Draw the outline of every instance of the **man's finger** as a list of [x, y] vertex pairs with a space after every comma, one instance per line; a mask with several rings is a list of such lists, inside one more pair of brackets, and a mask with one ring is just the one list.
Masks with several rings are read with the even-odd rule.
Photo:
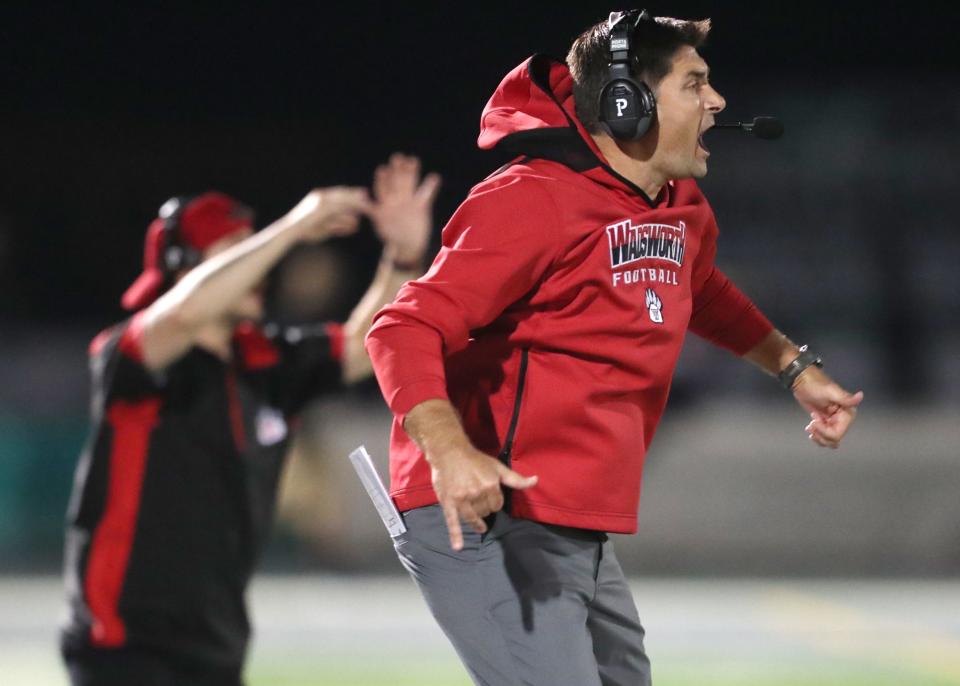
[[404, 191], [410, 195], [414, 194], [417, 186], [417, 182], [420, 176], [420, 162], [418, 157], [414, 156], [409, 156], [405, 161], [403, 172], [401, 176]]
[[835, 434], [837, 441], [841, 439], [851, 427], [855, 419], [855, 414], [856, 410], [853, 408], [846, 408], [839, 411], [821, 424]]
[[854, 394], [848, 394], [836, 400], [837, 404], [847, 408], [853, 408], [857, 406], [862, 402], [864, 395], [862, 391], [859, 391]]
[[388, 182], [389, 170], [386, 165], [380, 165], [376, 167], [374, 174], [373, 188], [374, 194], [377, 199], [381, 199], [387, 190]]
[[326, 206], [326, 211], [332, 214], [347, 212], [360, 212], [365, 211], [371, 206], [371, 201], [367, 189], [363, 188], [353, 188], [349, 189], [344, 189], [343, 192], [331, 196]]
[[838, 442], [843, 435], [843, 431], [835, 427], [831, 427], [823, 424], [817, 424], [814, 428], [814, 432], [826, 440], [832, 442]]
[[459, 514], [456, 507], [452, 504], [445, 502], [442, 506], [449, 535], [451, 547], [454, 551], [460, 551], [463, 547], [463, 540]]
[[846, 411], [845, 413], [836, 415], [826, 420], [812, 420], [806, 429], [810, 432], [815, 432], [827, 441], [838, 443], [842, 439], [849, 427], [852, 419]]
[[417, 199], [431, 204], [435, 199], [442, 182], [442, 177], [436, 173], [429, 173], [424, 178], [416, 192]]
[[[459, 510], [460, 518], [474, 529], [478, 533], [485, 533], [487, 529], [486, 525], [483, 519], [474, 508], [473, 503], [461, 503]], [[461, 540], [461, 548], [462, 546], [462, 538]]]
[[418, 168], [419, 162], [417, 158], [413, 156], [408, 156], [401, 153], [395, 153], [390, 157], [391, 179], [392, 190], [397, 193], [408, 195], [412, 194], [416, 186], [416, 182], [419, 173]]
[[538, 477], [536, 476], [525, 477], [498, 462], [498, 470], [501, 483], [511, 488], [521, 490], [529, 488], [537, 484]]
[[814, 430], [809, 435], [810, 439], [822, 447], [834, 449], [838, 447], [837, 443], [828, 439], [821, 435], [818, 431]]
[[830, 447], [823, 439], [819, 437], [814, 433], [809, 433], [808, 438], [813, 442], [821, 447]]
[[503, 506], [504, 503], [503, 494], [498, 484], [496, 488], [486, 492], [483, 499], [483, 503], [485, 512], [481, 513], [485, 516], [491, 513], [499, 511]]
[[342, 236], [351, 234], [358, 228], [359, 223], [355, 215], [340, 215], [333, 218], [328, 221], [328, 228], [331, 233], [338, 236]]
[[383, 188], [385, 195], [391, 195], [397, 192], [397, 183], [402, 161], [399, 153], [394, 153], [390, 158], [387, 164], [384, 165]]

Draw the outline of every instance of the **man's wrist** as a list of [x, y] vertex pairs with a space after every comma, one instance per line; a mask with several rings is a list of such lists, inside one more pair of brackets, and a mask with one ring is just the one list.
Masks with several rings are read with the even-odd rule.
[[422, 448], [427, 462], [434, 467], [441, 467], [446, 463], [463, 455], [471, 446], [470, 442], [459, 423], [453, 424], [448, 424], [444, 422], [437, 426], [426, 435], [422, 435]]
[[409, 411], [406, 416], [403, 425], [404, 429], [419, 447], [430, 464], [436, 466], [446, 460], [447, 456], [459, 454], [470, 447], [470, 442], [463, 429], [456, 412], [448, 400], [436, 398], [423, 401]]
[[404, 260], [399, 258], [392, 258], [387, 260], [387, 264], [395, 271], [408, 272], [418, 272], [422, 270], [423, 262], [422, 258], [408, 260]]
[[776, 367], [773, 371], [774, 375], [778, 375], [785, 369], [800, 355], [800, 346], [796, 345], [784, 337], [785, 344], [778, 354]]
[[328, 232], [324, 231], [319, 234], [315, 231], [310, 231], [317, 220], [311, 220], [306, 217], [298, 216], [300, 217], [287, 215], [276, 222], [280, 224], [278, 233], [291, 249], [295, 245], [306, 242], [320, 242], [324, 241], [329, 237]]
[[797, 350], [797, 354], [793, 358], [778, 374], [778, 379], [783, 387], [787, 390], [792, 390], [795, 386], [799, 378], [805, 371], [811, 367], [823, 368], [823, 363], [822, 359], [819, 355], [808, 349], [808, 345], [803, 345]]
[[396, 271], [402, 271], [417, 272], [423, 269], [424, 256], [422, 252], [405, 252], [389, 245], [383, 252], [382, 261]]

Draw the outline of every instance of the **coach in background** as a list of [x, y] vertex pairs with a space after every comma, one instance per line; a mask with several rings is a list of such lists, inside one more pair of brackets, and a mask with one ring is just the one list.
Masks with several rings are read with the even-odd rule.
[[[123, 296], [123, 305], [135, 315], [98, 335], [90, 349], [93, 384], [90, 437], [79, 462], [68, 517], [65, 566], [69, 613], [60, 644], [73, 686], [239, 686], [250, 629], [243, 595], [271, 525], [279, 476], [287, 450], [291, 424], [304, 405], [319, 394], [368, 376], [372, 370], [362, 342], [374, 313], [392, 299], [402, 283], [417, 276], [429, 240], [432, 207], [440, 177], [430, 173], [421, 182], [418, 159], [396, 154], [375, 173], [372, 199], [366, 189], [339, 187], [314, 190], [280, 220], [255, 234], [251, 210], [229, 197], [215, 192], [168, 202], [146, 232], [145, 270]], [[353, 233], [361, 215], [368, 215], [385, 248], [374, 281], [345, 324], [319, 324], [278, 330], [257, 325], [263, 314], [262, 284], [269, 270], [295, 245]]]

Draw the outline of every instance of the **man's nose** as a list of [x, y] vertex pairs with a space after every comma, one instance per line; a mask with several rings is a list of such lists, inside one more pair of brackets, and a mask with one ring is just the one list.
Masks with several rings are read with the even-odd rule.
[[726, 106], [726, 100], [722, 95], [711, 86], [710, 85], [706, 103], [706, 109], [715, 114], [724, 110]]

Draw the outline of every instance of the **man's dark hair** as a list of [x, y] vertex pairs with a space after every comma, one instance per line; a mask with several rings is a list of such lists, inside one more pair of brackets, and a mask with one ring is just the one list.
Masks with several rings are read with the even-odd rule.
[[[634, 77], [645, 82], [653, 89], [672, 69], [672, 59], [677, 50], [684, 46], [698, 48], [704, 43], [710, 30], [710, 20], [691, 21], [658, 16], [654, 21], [640, 21], [634, 34], [631, 53], [634, 59], [632, 72]], [[586, 29], [573, 43], [566, 59], [573, 78], [573, 92], [576, 105], [576, 114], [589, 133], [600, 132], [598, 101], [601, 89], [606, 80], [610, 61], [610, 33], [607, 20]]]

